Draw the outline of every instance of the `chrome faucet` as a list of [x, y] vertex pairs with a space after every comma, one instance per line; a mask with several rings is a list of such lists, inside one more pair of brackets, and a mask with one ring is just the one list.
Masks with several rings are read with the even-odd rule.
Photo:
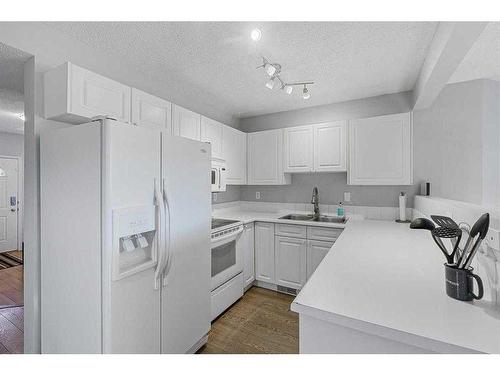
[[313, 188], [311, 203], [312, 204], [314, 205], [314, 218], [318, 218], [320, 216], [319, 201], [319, 197], [318, 188], [316, 187]]

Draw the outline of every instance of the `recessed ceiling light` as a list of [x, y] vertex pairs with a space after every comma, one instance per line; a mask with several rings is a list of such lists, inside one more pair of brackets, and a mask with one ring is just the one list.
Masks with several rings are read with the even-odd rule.
[[260, 40], [262, 36], [262, 33], [260, 29], [257, 28], [252, 30], [250, 35], [252, 40], [256, 42]]

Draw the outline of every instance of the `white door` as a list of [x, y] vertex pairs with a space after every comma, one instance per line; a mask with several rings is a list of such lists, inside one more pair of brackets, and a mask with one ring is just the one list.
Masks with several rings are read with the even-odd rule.
[[275, 259], [274, 236], [274, 223], [264, 223], [260, 222], [255, 224], [255, 278], [257, 280], [269, 283], [275, 283]]
[[289, 183], [286, 179], [283, 169], [283, 130], [279, 129], [250, 133], [247, 135], [248, 149], [248, 185], [277, 185]]
[[246, 134], [234, 128], [224, 125], [223, 128], [223, 140], [222, 144], [223, 150], [223, 158], [226, 162], [226, 183], [229, 185], [242, 185], [246, 183], [246, 175], [247, 171], [246, 164], [246, 151], [247, 147], [246, 140]]
[[223, 124], [216, 121], [203, 116], [201, 116], [201, 141], [206, 142], [211, 144], [212, 157], [221, 159], [223, 158], [222, 151], [223, 128]]
[[296, 289], [300, 289], [305, 284], [306, 278], [306, 239], [277, 236], [275, 238], [276, 268], [276, 283], [279, 285]]
[[169, 247], [170, 260], [167, 265], [161, 294], [162, 318], [161, 336], [162, 340], [162, 353], [184, 353], [188, 351], [210, 331], [211, 312], [210, 290], [211, 282], [211, 196], [210, 173], [211, 158], [208, 145], [201, 142], [172, 136], [164, 135], [162, 146], [162, 174], [167, 204]]
[[410, 113], [397, 114], [349, 121], [349, 164], [348, 183], [352, 185], [412, 185], [412, 129]]
[[313, 127], [308, 125], [302, 126], [284, 129], [284, 154], [285, 172], [310, 172], [313, 168]]
[[0, 252], [15, 250], [17, 249], [18, 230], [17, 226], [18, 216], [17, 206], [18, 192], [18, 160], [9, 158], [0, 158]]
[[254, 229], [254, 223], [245, 224], [243, 234], [240, 240], [243, 249], [244, 267], [243, 271], [244, 277], [244, 286], [246, 287], [252, 284], [255, 279], [255, 252]]
[[132, 88], [132, 98], [131, 113], [132, 123], [139, 126], [149, 127], [161, 130], [165, 130], [168, 134], [172, 134], [171, 107], [171, 103], [167, 101], [134, 88]]
[[310, 277], [326, 255], [330, 249], [333, 245], [333, 242], [322, 241], [308, 240], [307, 243], [306, 270], [307, 268], [307, 279], [311, 278]]
[[172, 112], [173, 134], [179, 136], [199, 141], [201, 138], [201, 115], [174, 104], [172, 106]]
[[335, 122], [324, 123], [314, 125], [314, 171], [319, 172], [335, 172], [346, 171], [346, 121], [337, 121]]

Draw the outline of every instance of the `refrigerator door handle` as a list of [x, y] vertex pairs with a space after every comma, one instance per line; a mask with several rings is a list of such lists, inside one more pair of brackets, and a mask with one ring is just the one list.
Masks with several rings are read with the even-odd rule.
[[154, 182], [154, 186], [155, 204], [157, 208], [159, 213], [156, 224], [157, 228], [157, 238], [156, 242], [157, 246], [157, 265], [155, 270], [154, 279], [154, 288], [158, 289], [160, 285], [160, 280], [162, 272], [162, 267], [164, 254], [164, 243], [163, 226], [165, 214], [164, 207], [161, 195], [159, 194], [160, 188], [157, 183], [157, 179], [155, 177]]
[[169, 272], [171, 264], [171, 251], [170, 247], [171, 243], [171, 233], [170, 229], [171, 225], [171, 215], [169, 202], [166, 184], [165, 178], [162, 179], [163, 201], [164, 205], [166, 214], [166, 218], [168, 218], [168, 226], [165, 232], [165, 243], [166, 261], [166, 265], [162, 271], [163, 275], [163, 286], [167, 286], [167, 276]]

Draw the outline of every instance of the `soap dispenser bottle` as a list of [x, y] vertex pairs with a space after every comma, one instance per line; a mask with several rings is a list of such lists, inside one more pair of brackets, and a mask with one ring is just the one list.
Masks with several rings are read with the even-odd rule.
[[339, 205], [337, 209], [337, 216], [339, 217], [343, 217], [345, 216], [345, 212], [344, 207], [342, 202], [339, 202]]

